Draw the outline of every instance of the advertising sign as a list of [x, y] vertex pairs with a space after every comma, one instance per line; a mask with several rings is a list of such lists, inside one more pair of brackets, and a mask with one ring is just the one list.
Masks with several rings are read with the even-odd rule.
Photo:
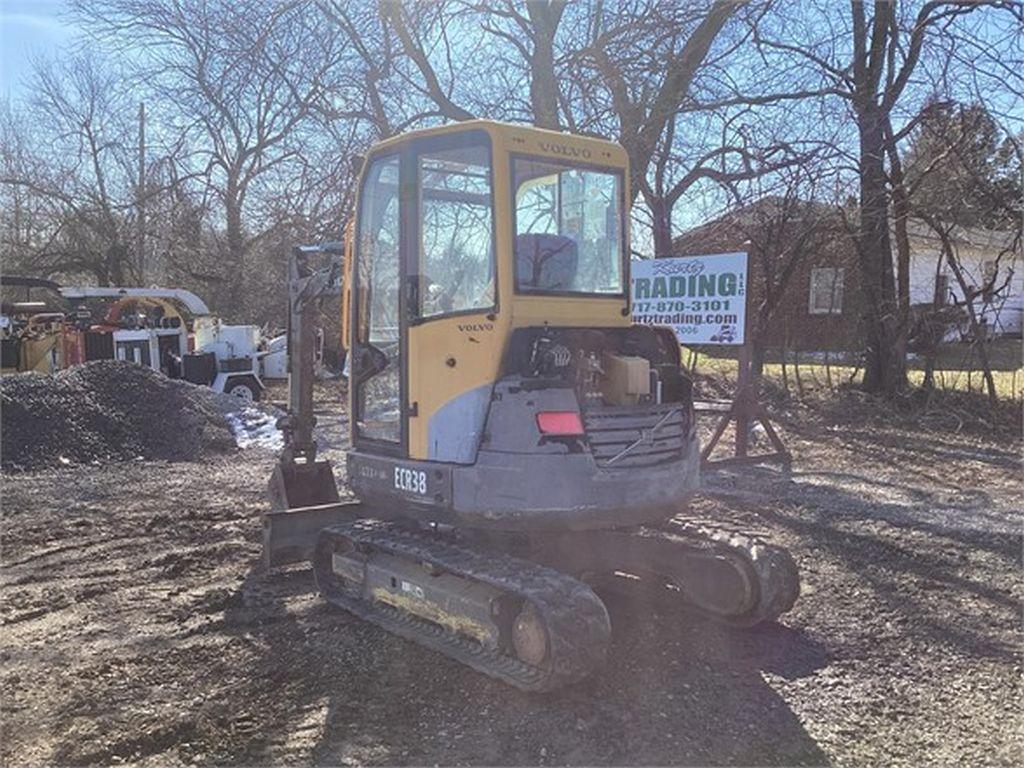
[[638, 260], [631, 261], [632, 314], [634, 323], [673, 327], [681, 344], [744, 345], [747, 284], [747, 253], [727, 253], [720, 254]]

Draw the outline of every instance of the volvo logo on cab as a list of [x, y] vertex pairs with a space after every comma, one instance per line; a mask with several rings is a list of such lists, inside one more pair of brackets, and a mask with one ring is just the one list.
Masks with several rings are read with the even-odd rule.
[[494, 327], [493, 323], [473, 323], [471, 324], [458, 324], [457, 326], [459, 331], [465, 333], [474, 332], [493, 331]]
[[556, 144], [551, 142], [541, 141], [539, 147], [546, 152], [562, 155], [568, 157], [590, 159], [592, 152], [588, 149]]

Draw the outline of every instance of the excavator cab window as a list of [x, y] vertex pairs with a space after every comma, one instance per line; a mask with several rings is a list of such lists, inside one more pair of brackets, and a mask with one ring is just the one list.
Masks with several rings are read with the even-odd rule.
[[401, 438], [400, 375], [400, 289], [399, 156], [395, 154], [374, 160], [365, 176], [357, 235], [357, 273], [360, 317], [357, 348], [364, 352], [353, 359], [354, 377], [357, 381], [356, 425], [360, 436], [396, 444]]
[[621, 173], [585, 167], [574, 167], [542, 159], [515, 157], [513, 163], [515, 198], [515, 250], [517, 290], [522, 293], [553, 293], [575, 295], [623, 295], [624, 288]]
[[495, 279], [491, 168], [488, 148], [485, 144], [421, 153], [417, 159], [419, 202], [419, 245], [417, 268], [419, 284], [417, 314], [421, 319], [462, 312], [486, 310], [495, 305]]

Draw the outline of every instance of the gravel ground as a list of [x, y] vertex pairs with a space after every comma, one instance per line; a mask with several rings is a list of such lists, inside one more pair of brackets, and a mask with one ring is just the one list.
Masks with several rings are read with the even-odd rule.
[[[614, 636], [607, 667], [591, 681], [551, 696], [524, 695], [324, 605], [312, 592], [306, 568], [266, 578], [255, 573], [265, 483], [273, 457], [259, 450], [206, 458], [202, 463], [144, 461], [3, 475], [3, 570], [0, 586], [2, 727], [0, 753], [5, 765], [136, 763], [143, 765], [308, 763], [337, 764], [1024, 764], [1024, 719], [1021, 708], [1021, 488], [1019, 442], [879, 423], [840, 424], [808, 416], [805, 424], [788, 420], [785, 435], [796, 456], [792, 475], [769, 469], [713, 474], [697, 506], [708, 514], [739, 518], [791, 548], [803, 572], [803, 597], [781, 623], [754, 631], [730, 631], [681, 615], [651, 615], [635, 605], [612, 605]], [[330, 454], [342, 447], [340, 413], [320, 413]]]

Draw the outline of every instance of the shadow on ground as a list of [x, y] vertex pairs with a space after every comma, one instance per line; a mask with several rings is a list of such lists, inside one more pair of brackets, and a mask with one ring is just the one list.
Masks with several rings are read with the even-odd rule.
[[[991, 449], [973, 450], [930, 437], [906, 438], [890, 461], [894, 471], [873, 473], [840, 469], [785, 472], [767, 468], [753, 468], [740, 473], [713, 473], [705, 477], [705, 493], [713, 508], [716, 502], [783, 533], [814, 557], [833, 589], [846, 582], [870, 595], [875, 612], [907, 641], [948, 648], [976, 659], [993, 659], [1011, 663], [1019, 658], [1017, 627], [1020, 599], [1004, 576], [1007, 571], [1019, 572], [1023, 568], [1019, 510], [1007, 509], [1005, 488], [987, 488], [981, 474], [970, 484], [950, 475], [949, 467], [938, 461], [930, 470], [905, 469], [898, 460], [903, 453], [941, 457], [954, 450], [988, 466], [1002, 467], [1010, 453]], [[858, 442], [860, 438], [843, 433], [843, 440]]]
[[286, 598], [306, 593], [311, 575], [302, 569], [280, 576], [251, 573], [226, 615], [226, 624], [245, 630], [262, 649], [251, 671], [262, 690], [285, 670], [284, 679], [272, 686], [271, 712], [242, 752], [218, 751], [204, 755], [217, 762], [262, 761], [285, 757], [280, 750], [304, 727], [320, 732], [310, 751], [316, 763], [617, 764], [823, 764], [829, 762], [783, 699], [766, 683], [762, 671], [792, 680], [810, 674], [828, 662], [827, 650], [800, 631], [776, 625], [752, 633], [722, 629], [682, 614], [652, 615], [641, 606], [612, 602], [613, 639], [606, 668], [586, 683], [549, 695], [524, 694], [315, 601], [293, 611]]

